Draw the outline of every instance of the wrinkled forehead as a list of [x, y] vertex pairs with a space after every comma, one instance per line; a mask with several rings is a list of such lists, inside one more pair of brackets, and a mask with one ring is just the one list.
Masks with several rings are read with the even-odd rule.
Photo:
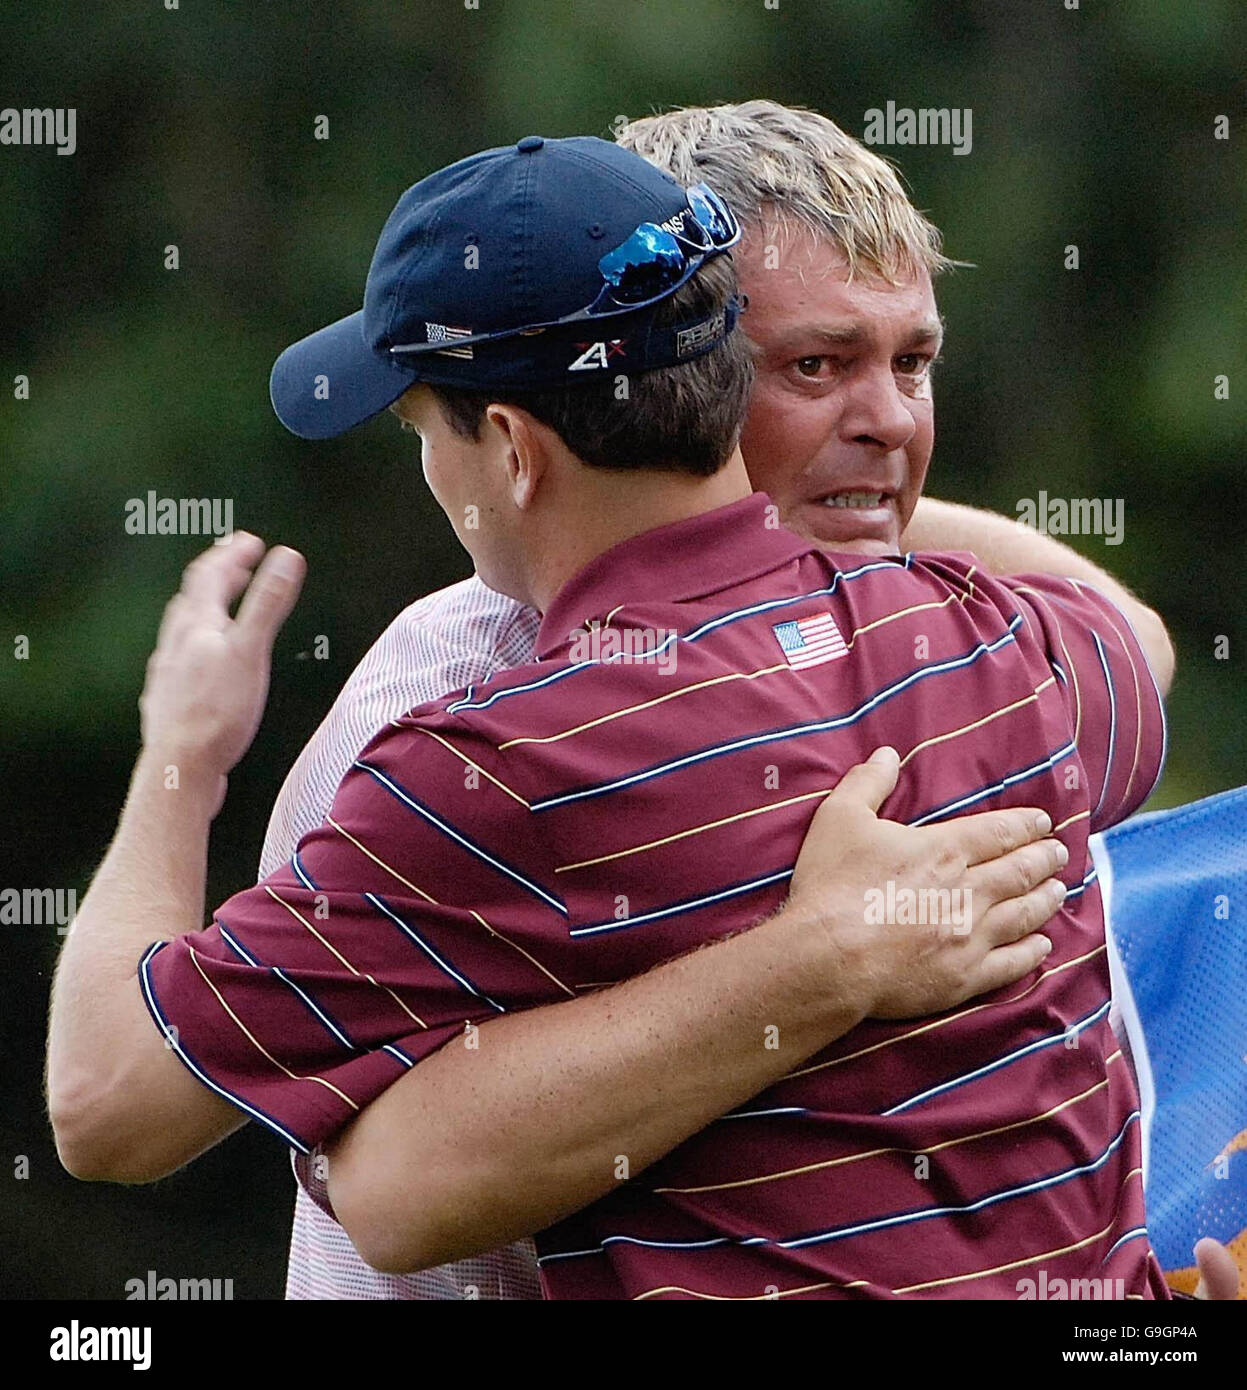
[[737, 261], [741, 287], [749, 302], [741, 323], [750, 338], [765, 346], [782, 339], [817, 337], [844, 345], [878, 338], [912, 347], [940, 344], [943, 332], [930, 275], [924, 267], [893, 280], [860, 268], [852, 274], [843, 250], [832, 241], [801, 229], [780, 228], [772, 240], [766, 227], [746, 229]]

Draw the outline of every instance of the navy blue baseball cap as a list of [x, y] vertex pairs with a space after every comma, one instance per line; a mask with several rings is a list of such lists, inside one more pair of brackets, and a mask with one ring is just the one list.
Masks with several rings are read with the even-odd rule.
[[422, 179], [402, 195], [381, 232], [368, 274], [363, 308], [290, 346], [278, 358], [271, 373], [270, 398], [281, 423], [303, 439], [330, 439], [384, 411], [417, 381], [479, 390], [541, 388], [676, 365], [714, 349], [734, 329], [740, 305], [735, 298], [716, 314], [658, 326], [655, 309], [711, 257], [729, 249], [740, 236], [731, 212], [702, 184], [688, 190], [636, 153], [595, 137], [528, 138], [474, 155]]

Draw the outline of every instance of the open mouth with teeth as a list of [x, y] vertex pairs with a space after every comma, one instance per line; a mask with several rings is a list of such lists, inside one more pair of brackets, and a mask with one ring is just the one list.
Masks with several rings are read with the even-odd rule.
[[887, 554], [896, 552], [900, 539], [900, 494], [889, 490], [857, 487], [846, 487], [820, 495], [809, 497], [791, 510], [787, 519], [792, 528], [801, 534], [830, 548], [867, 554]]
[[827, 507], [849, 509], [871, 509], [879, 507], [889, 495], [882, 492], [871, 492], [858, 491], [832, 494], [821, 499], [822, 505]]

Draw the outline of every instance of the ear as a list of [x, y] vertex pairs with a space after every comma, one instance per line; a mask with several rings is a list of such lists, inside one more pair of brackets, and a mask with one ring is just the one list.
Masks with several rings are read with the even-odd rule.
[[552, 460], [552, 432], [522, 408], [494, 402], [487, 407], [484, 417], [502, 452], [502, 464], [506, 472], [508, 486], [517, 509], [524, 510], [530, 508]]

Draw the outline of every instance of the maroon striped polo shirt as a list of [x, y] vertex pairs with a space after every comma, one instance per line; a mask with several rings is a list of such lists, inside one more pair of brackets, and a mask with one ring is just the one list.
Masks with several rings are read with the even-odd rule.
[[[778, 907], [816, 803], [847, 769], [884, 743], [902, 753], [901, 778], [884, 814], [916, 825], [1008, 804], [1043, 806], [1069, 849], [1067, 902], [1048, 928], [1055, 948], [1039, 969], [1012, 986], [930, 1019], [865, 1023], [593, 1205], [538, 1236], [542, 1281], [551, 1298], [1016, 1297], [1022, 1278], [1107, 1280], [1104, 1296], [1168, 1297], [1145, 1230], [1137, 1094], [1108, 1022], [1109, 981], [1101, 903], [1086, 839], [1144, 802], [1163, 763], [1164, 715], [1145, 657], [1121, 612], [1085, 584], [1043, 576], [996, 581], [965, 556], [862, 557], [830, 554], [771, 522], [767, 498], [757, 495], [628, 540], [595, 559], [559, 592], [542, 622], [535, 663], [413, 711], [376, 734], [341, 785], [326, 824], [303, 839], [290, 865], [225, 902], [210, 928], [149, 949], [140, 971], [147, 1004], [192, 1073], [304, 1153], [330, 1136], [412, 1066], [502, 1013], [570, 1000], [749, 924]], [[904, 899], [894, 889], [865, 905], [899, 924], [957, 905]]]

